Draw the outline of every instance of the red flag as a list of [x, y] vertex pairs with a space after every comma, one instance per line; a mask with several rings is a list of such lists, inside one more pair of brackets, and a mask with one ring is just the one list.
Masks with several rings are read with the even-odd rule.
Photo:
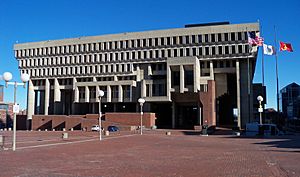
[[286, 51], [293, 52], [292, 45], [289, 43], [280, 42], [280, 51]]

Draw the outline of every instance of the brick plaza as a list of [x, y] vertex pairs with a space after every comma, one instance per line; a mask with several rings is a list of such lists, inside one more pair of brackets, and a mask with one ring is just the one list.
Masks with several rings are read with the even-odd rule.
[[17, 150], [14, 152], [10, 149], [12, 132], [0, 132], [0, 134], [5, 136], [5, 150], [0, 150], [0, 176], [20, 176], [24, 177], [41, 176], [121, 176], [160, 176], [164, 177], [169, 176], [239, 176], [300, 176], [300, 170], [299, 166], [300, 158], [300, 137], [293, 135], [269, 138], [251, 137], [253, 138], [238, 137], [230, 135], [219, 135], [199, 136], [197, 132], [187, 132], [176, 130], [172, 130], [170, 137], [165, 134], [167, 130], [152, 130], [150, 131], [145, 131], [143, 135], [139, 135], [138, 132], [123, 132], [111, 134], [110, 136], [105, 136], [103, 141], [98, 141], [98, 132], [83, 132], [79, 131], [69, 132], [69, 139], [63, 141], [61, 137], [62, 132], [47, 132], [41, 131], [25, 132], [17, 131]]

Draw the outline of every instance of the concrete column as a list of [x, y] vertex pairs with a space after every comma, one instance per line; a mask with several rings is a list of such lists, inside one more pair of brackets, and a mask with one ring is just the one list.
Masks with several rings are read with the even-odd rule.
[[87, 86], [85, 86], [85, 102], [89, 102], [89, 98], [90, 96], [89, 91], [89, 87]]
[[118, 96], [118, 102], [123, 102], [123, 89], [122, 85], [118, 85], [118, 89], [119, 95], [118, 94], [119, 98]]
[[59, 83], [56, 77], [54, 80], [54, 102], [60, 102], [61, 100], [61, 92], [59, 87]]
[[211, 80], [214, 80], [214, 74], [213, 63], [214, 62], [210, 61], [210, 76]]
[[184, 78], [184, 66], [182, 65], [180, 65], [180, 93], [184, 93], [184, 87], [185, 83]]
[[236, 64], [236, 72], [237, 88], [237, 108], [238, 110], [237, 115], [238, 113], [237, 122], [238, 120], [237, 125], [240, 129], [241, 127], [241, 106], [240, 97], [241, 99], [240, 95], [241, 97], [240, 90], [240, 69], [239, 62], [237, 59]]
[[147, 73], [148, 75], [152, 75], [152, 71], [151, 64], [148, 64], [147, 69], [148, 70]]
[[142, 80], [141, 83], [141, 97], [146, 97], [146, 85], [145, 80]]
[[111, 86], [109, 85], [107, 85], [107, 102], [111, 102], [112, 98], [111, 97]]
[[175, 102], [172, 102], [172, 127], [174, 130], [175, 126], [175, 118], [176, 120], [175, 108], [176, 104], [175, 106]]
[[35, 98], [34, 86], [31, 79], [30, 81], [29, 79], [28, 87], [28, 91], [27, 106], [27, 120], [32, 120], [32, 115], [34, 115]]
[[100, 87], [98, 86], [96, 86], [96, 102], [99, 102], [100, 101], [99, 97], [98, 93], [99, 95]]
[[74, 92], [74, 102], [78, 103], [79, 101], [79, 91], [78, 87], [75, 87]]
[[50, 94], [50, 84], [49, 79], [46, 79], [45, 82], [45, 96], [44, 103], [45, 101], [44, 106], [44, 111], [45, 109], [44, 114], [47, 115], [48, 115], [49, 102]]
[[137, 81], [141, 81], [140, 70], [140, 68], [137, 64], [136, 70], [137, 76]]
[[171, 70], [170, 66], [167, 66], [167, 95], [169, 98], [169, 100], [171, 100], [171, 96], [170, 92], [171, 86], [171, 77], [172, 79], [171, 74]]
[[193, 70], [194, 77], [193, 75], [194, 79], [194, 92], [198, 92], [199, 89], [200, 91], [200, 63], [198, 59], [197, 58], [195, 65], [194, 63], [193, 68], [194, 72]]

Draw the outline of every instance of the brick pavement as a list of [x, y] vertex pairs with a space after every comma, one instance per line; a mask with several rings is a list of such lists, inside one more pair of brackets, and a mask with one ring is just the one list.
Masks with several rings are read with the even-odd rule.
[[[282, 137], [275, 139], [269, 138], [265, 139], [259, 138], [244, 138], [234, 137], [227, 135], [214, 135], [205, 137], [173, 131], [171, 136], [166, 136], [164, 131], [144, 131], [145, 135], [134, 134], [123, 132], [108, 137], [104, 137], [104, 141], [99, 142], [97, 132], [70, 132], [70, 140], [66, 141], [61, 140], [61, 132], [18, 132], [18, 138], [17, 151], [13, 152], [10, 150], [4, 151], [0, 151], [0, 175], [5, 177], [14, 176], [28, 177], [35, 176], [60, 176], [64, 177], [75, 176], [128, 176], [132, 177], [139, 176], [159, 176], [163, 177], [172, 176], [203, 176], [207, 177], [212, 176], [238, 176], [236, 177], [245, 176], [300, 176], [300, 170], [298, 166], [300, 159], [300, 140], [299, 136]], [[47, 146], [35, 147], [35, 145], [48, 145], [53, 144], [52, 146]], [[54, 144], [56, 143], [66, 143], [64, 144]]]

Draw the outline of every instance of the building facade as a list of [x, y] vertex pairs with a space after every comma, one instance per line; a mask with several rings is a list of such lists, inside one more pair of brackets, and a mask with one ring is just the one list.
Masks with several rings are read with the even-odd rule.
[[[225, 125], [242, 127], [253, 118], [253, 107], [252, 82], [256, 61], [257, 51], [251, 50], [247, 41], [247, 31], [259, 31], [259, 23], [240, 24], [217, 23], [213, 24], [194, 25], [189, 27], [173, 29], [126, 33], [107, 35], [17, 44], [14, 46], [15, 56], [19, 63], [20, 72], [30, 74], [31, 78], [28, 85], [28, 98], [27, 115], [29, 120], [35, 115], [64, 115], [97, 114], [99, 98], [97, 94], [100, 89], [106, 93], [103, 98], [102, 111], [107, 112], [137, 112], [139, 108], [137, 99], [141, 97], [145, 98], [144, 111], [156, 113], [157, 118], [156, 123], [159, 128], [192, 128], [196, 125], [201, 125], [206, 122], [211, 125]], [[233, 119], [233, 109], [238, 110], [237, 126]]]
[[300, 87], [299, 85], [295, 83], [291, 83], [280, 90], [280, 109], [283, 114], [285, 117], [290, 119], [295, 117], [300, 118]]

